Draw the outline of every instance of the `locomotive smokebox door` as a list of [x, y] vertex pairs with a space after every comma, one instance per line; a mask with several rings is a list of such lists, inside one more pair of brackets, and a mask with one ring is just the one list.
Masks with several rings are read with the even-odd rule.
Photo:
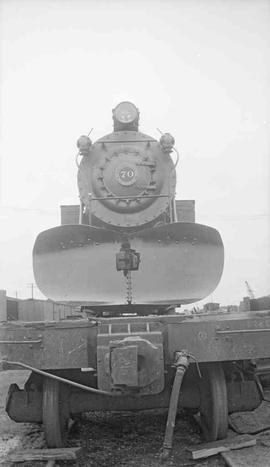
[[98, 335], [98, 347], [97, 351], [98, 369], [98, 387], [103, 390], [110, 391], [121, 391], [125, 394], [135, 393], [142, 394], [159, 394], [164, 388], [164, 364], [162, 334], [161, 332], [150, 332], [139, 335], [120, 335], [102, 334]]

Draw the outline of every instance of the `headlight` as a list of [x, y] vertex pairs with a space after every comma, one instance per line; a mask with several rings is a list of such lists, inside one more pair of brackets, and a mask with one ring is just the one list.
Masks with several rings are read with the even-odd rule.
[[114, 120], [124, 125], [128, 125], [138, 120], [139, 114], [139, 112], [135, 105], [130, 102], [125, 101], [127, 102], [122, 102], [117, 105], [115, 109], [113, 109], [113, 116]]

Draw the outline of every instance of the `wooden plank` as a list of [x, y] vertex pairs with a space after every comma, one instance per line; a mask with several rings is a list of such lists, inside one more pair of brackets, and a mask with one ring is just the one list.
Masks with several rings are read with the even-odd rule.
[[253, 446], [256, 444], [256, 438], [250, 435], [244, 435], [240, 436], [235, 436], [231, 438], [225, 438], [227, 439], [202, 444], [191, 450], [193, 460], [194, 459], [198, 459], [207, 457], [218, 454], [222, 452], [227, 451]]
[[260, 432], [270, 428], [270, 402], [266, 401], [262, 401], [259, 407], [252, 411], [246, 412], [235, 412], [229, 415], [229, 423], [232, 428], [238, 433], [242, 433], [243, 434], [247, 433], [252, 434], [256, 434]]
[[65, 448], [43, 449], [39, 449], [19, 450], [15, 451], [7, 456], [6, 461], [9, 462], [46, 461], [55, 460], [62, 460], [69, 461], [76, 460], [82, 453], [83, 449], [79, 447], [73, 448]]
[[265, 467], [269, 467], [270, 463], [269, 458], [269, 447], [255, 446], [255, 447], [238, 450], [235, 450], [221, 453], [222, 458], [225, 460], [226, 464], [230, 467], [258, 467], [256, 466]]

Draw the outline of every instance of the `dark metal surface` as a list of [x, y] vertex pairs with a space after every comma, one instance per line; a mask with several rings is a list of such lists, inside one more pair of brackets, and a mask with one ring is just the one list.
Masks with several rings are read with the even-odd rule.
[[[195, 316], [179, 316], [175, 315], [165, 316], [130, 317], [112, 318], [101, 318], [97, 321], [90, 322], [86, 320], [67, 321], [47, 323], [13, 323], [0, 325], [0, 341], [29, 341], [42, 339], [42, 343], [30, 344], [0, 344], [0, 358], [26, 363], [35, 367], [44, 369], [96, 367], [96, 356], [98, 327], [106, 336], [110, 327], [112, 335], [116, 336], [120, 333], [122, 338], [131, 335], [141, 336], [148, 330], [162, 332], [166, 363], [173, 361], [175, 351], [186, 349], [196, 357], [199, 362], [222, 361], [229, 361], [260, 358], [268, 358], [270, 354], [270, 345], [269, 332], [263, 330], [270, 328], [270, 311], [232, 314], [219, 314]], [[218, 334], [222, 331], [241, 330], [241, 333], [223, 334]], [[245, 333], [243, 330], [260, 330], [258, 339], [258, 332]]]
[[92, 366], [96, 366], [96, 325], [87, 321], [78, 321], [73, 321], [46, 323], [21, 323], [5, 325], [0, 326], [0, 359], [22, 362], [34, 367], [46, 369], [59, 368], [78, 368]]
[[37, 238], [33, 252], [33, 260], [34, 272], [37, 284], [44, 294], [55, 301], [69, 301], [92, 305], [120, 305], [126, 303], [125, 280], [115, 269], [115, 256], [118, 252], [124, 238], [128, 238], [132, 249], [140, 253], [141, 260], [140, 269], [132, 274], [132, 292], [134, 304], [172, 304], [191, 303], [207, 296], [217, 285], [222, 275], [224, 255], [222, 240], [217, 230], [199, 224], [179, 222], [126, 235], [116, 232], [83, 225], [71, 226], [73, 225], [62, 226], [42, 232]]
[[227, 382], [227, 387], [228, 409], [228, 413], [232, 413], [238, 411], [249, 411], [253, 410], [259, 406], [261, 402], [261, 400], [256, 382], [251, 380], [245, 380], [243, 381], [233, 381]]
[[[114, 397], [77, 390], [73, 388], [68, 397], [70, 413], [72, 415], [88, 411], [118, 411], [143, 410], [155, 408], [168, 407], [170, 398], [170, 380], [167, 379], [166, 387], [162, 393], [158, 394], [137, 397], [133, 395]], [[17, 385], [12, 385], [8, 395], [6, 409], [10, 417], [14, 420], [20, 422], [42, 422], [42, 390], [20, 390]], [[194, 381], [191, 370], [191, 374], [187, 373], [182, 385], [182, 389], [179, 399], [179, 405], [191, 408], [198, 408], [200, 403], [200, 396], [197, 385]]]
[[22, 390], [15, 384], [11, 384], [9, 388], [6, 400], [6, 405], [5, 409], [8, 414], [10, 418], [16, 422], [27, 422], [38, 423], [42, 422], [42, 402], [43, 396], [41, 391], [30, 391]]
[[258, 358], [267, 358], [270, 354], [270, 341], [269, 336], [270, 318], [269, 311], [264, 311], [266, 312], [210, 315], [203, 315], [192, 320], [187, 320], [181, 324], [176, 321], [168, 326], [168, 338], [170, 352], [171, 356], [181, 341], [181, 348], [188, 348], [197, 357], [199, 361], [215, 361], [236, 360]]
[[[93, 410], [94, 411], [121, 411], [141, 410], [157, 408], [167, 408], [169, 405], [171, 390], [172, 376], [167, 374], [166, 378], [164, 391], [162, 393], [142, 396], [138, 397], [131, 395], [116, 397], [109, 396], [83, 391], [73, 388], [68, 397], [69, 406], [71, 415]], [[36, 387], [33, 379], [31, 385], [25, 390], [19, 389], [17, 385], [11, 385], [8, 395], [6, 409], [10, 417], [17, 422], [42, 422], [42, 387]], [[227, 384], [228, 398], [228, 407], [229, 413], [246, 410], [252, 410], [259, 406], [261, 401], [254, 381], [245, 381], [243, 382], [232, 382]], [[179, 406], [195, 409], [198, 409], [200, 404], [199, 379], [198, 372], [192, 363], [186, 373], [181, 387], [181, 391], [179, 397]], [[83, 374], [78, 370], [74, 373], [69, 370], [67, 374], [75, 380], [79, 381]], [[62, 371], [58, 375], [67, 376], [66, 372]]]

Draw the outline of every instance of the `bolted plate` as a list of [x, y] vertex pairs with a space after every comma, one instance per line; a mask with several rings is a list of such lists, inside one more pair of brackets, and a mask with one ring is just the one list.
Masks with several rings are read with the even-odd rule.
[[126, 280], [122, 272], [116, 272], [116, 255], [119, 251], [123, 241], [128, 238], [132, 249], [141, 254], [139, 270], [131, 273], [132, 289], [132, 304], [187, 304], [203, 299], [215, 289], [220, 279], [223, 270], [224, 256], [223, 244], [219, 233], [211, 227], [193, 223], [174, 223], [129, 234], [125, 234], [84, 225], [65, 225], [44, 231], [37, 237], [33, 252], [33, 265], [35, 278], [38, 286], [45, 296], [56, 301], [74, 302], [92, 305], [118, 305], [127, 303]]

